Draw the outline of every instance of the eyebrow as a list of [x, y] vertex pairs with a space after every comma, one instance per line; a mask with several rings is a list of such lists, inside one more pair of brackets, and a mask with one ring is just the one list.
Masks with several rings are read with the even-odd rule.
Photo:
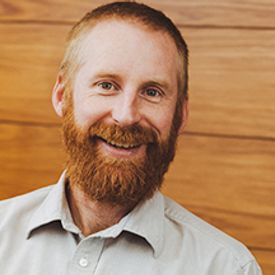
[[101, 72], [99, 73], [98, 73], [90, 78], [91, 81], [98, 78], [110, 78], [118, 80], [121, 80], [121, 78], [118, 74], [106, 72]]
[[150, 80], [145, 82], [146, 85], [149, 85], [158, 86], [164, 89], [165, 90], [169, 91], [170, 89], [170, 88], [167, 82], [159, 80], [155, 79], [157, 80]]

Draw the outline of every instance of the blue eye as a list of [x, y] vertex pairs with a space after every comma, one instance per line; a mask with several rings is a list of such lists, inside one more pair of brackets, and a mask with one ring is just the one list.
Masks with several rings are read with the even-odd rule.
[[114, 87], [112, 83], [108, 82], [102, 82], [97, 85], [99, 86], [103, 89], [106, 90], [110, 90]]
[[151, 97], [155, 97], [160, 95], [159, 91], [155, 89], [151, 88], [148, 89], [147, 88], [145, 92], [147, 96]]
[[161, 101], [163, 95], [162, 91], [156, 88], [152, 87], [148, 87], [148, 88], [143, 89], [141, 93], [142, 97], [143, 97], [148, 101], [153, 103], [157, 103]]

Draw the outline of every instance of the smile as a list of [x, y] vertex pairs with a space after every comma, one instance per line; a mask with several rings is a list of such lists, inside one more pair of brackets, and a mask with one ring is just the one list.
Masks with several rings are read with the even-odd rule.
[[135, 158], [144, 157], [144, 156], [146, 152], [146, 145], [144, 144], [139, 144], [121, 143], [108, 140], [105, 140], [105, 139], [101, 137], [97, 137], [99, 149], [105, 155], [109, 157], [116, 158]]
[[137, 148], [141, 146], [141, 144], [133, 144], [121, 143], [110, 140], [107, 140], [101, 137], [97, 137], [101, 140], [109, 145], [110, 145], [116, 148], [121, 149], [133, 149]]

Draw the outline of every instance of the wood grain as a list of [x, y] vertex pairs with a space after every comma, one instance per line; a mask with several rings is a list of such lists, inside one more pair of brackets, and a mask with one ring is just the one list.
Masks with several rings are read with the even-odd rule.
[[[239, 27], [260, 28], [258, 27], [275, 28], [275, 22], [274, 18], [275, 8], [275, 2], [271, 0], [254, 1], [248, 0], [237, 1], [225, 0], [220, 1], [216, 0], [210, 0], [206, 1], [202, 0], [195, 1], [181, 0], [165, 0], [161, 1], [155, 0], [144, 0], [143, 2], [163, 11], [174, 20], [177, 24], [184, 25], [203, 26], [208, 25], [220, 27]], [[7, 21], [17, 20], [30, 21], [53, 21], [74, 22], [81, 18], [85, 13], [101, 4], [110, 2], [112, 1], [105, 1], [95, 0], [91, 1], [85, 0], [78, 1], [68, 0], [62, 0], [56, 1], [52, 0], [46, 1], [38, 1], [26, 0], [22, 1], [14, 0], [2, 0], [0, 3], [0, 21]]]
[[190, 98], [191, 98], [189, 130], [197, 132], [212, 133], [223, 133], [229, 135], [258, 136], [275, 137], [275, 105], [268, 103], [275, 100], [275, 92], [274, 94], [275, 80], [273, 73], [275, 70], [275, 39], [271, 38], [275, 33], [267, 31], [219, 30], [187, 30], [181, 29], [189, 44], [190, 48]]
[[10, 125], [0, 124], [0, 199], [3, 199], [31, 191], [40, 187], [55, 183], [63, 168], [64, 156], [61, 146], [59, 130], [57, 128], [35, 127], [23, 125]]
[[51, 91], [54, 84], [65, 41], [65, 37], [69, 27], [44, 26], [34, 25], [29, 26], [19, 25], [12, 25], [10, 26], [0, 26], [0, 81], [1, 85], [0, 96], [0, 118], [3, 120], [33, 121], [38, 122], [56, 122], [56, 118], [51, 105]]
[[[203, 133], [221, 134], [275, 139], [275, 95], [274, 91], [275, 83], [274, 73], [275, 69], [275, 31], [258, 31], [198, 29], [183, 28], [182, 31], [190, 46], [190, 117], [187, 131]], [[6, 26], [0, 25], [0, 81], [1, 85], [0, 96], [0, 120], [29, 121], [43, 123], [57, 123], [56, 117], [52, 109], [50, 96], [62, 54], [66, 34], [70, 26], [26, 25], [15, 24]]]
[[264, 275], [274, 275], [275, 265], [275, 251], [266, 251], [262, 250], [252, 249], [252, 253], [253, 253], [257, 260], [260, 264]]
[[[238, 140], [203, 137], [186, 135], [179, 142], [178, 154], [167, 176], [163, 191], [178, 202], [221, 229], [246, 243], [249, 246], [275, 249], [275, 187], [274, 182], [275, 174], [275, 162], [274, 158], [275, 148], [275, 142]], [[63, 166], [64, 158], [61, 148], [58, 128], [40, 127], [0, 124], [0, 168], [2, 172], [0, 176], [0, 199], [6, 198], [32, 190], [42, 186], [56, 182]]]

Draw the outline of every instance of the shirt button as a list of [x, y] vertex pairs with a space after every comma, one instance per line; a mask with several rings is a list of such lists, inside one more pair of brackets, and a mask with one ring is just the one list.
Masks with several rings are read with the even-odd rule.
[[79, 265], [82, 267], [87, 267], [89, 262], [88, 261], [86, 258], [81, 258], [79, 261]]

